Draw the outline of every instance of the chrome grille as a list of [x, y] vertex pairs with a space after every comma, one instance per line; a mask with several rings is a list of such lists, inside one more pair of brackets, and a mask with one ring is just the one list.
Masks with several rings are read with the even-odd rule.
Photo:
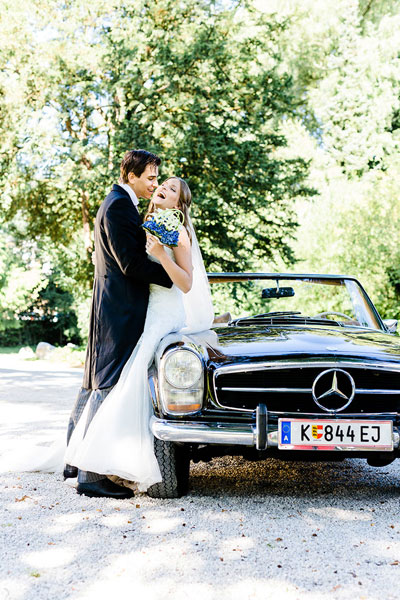
[[349, 406], [339, 414], [360, 413], [373, 413], [400, 412], [400, 368], [390, 365], [345, 362], [291, 363], [271, 363], [222, 367], [216, 370], [214, 376], [214, 391], [217, 404], [225, 408], [244, 411], [254, 411], [261, 402], [266, 404], [269, 413], [302, 413], [327, 414], [314, 403], [311, 390], [313, 383], [317, 376], [327, 369], [343, 369], [354, 379], [356, 390], [355, 397]]

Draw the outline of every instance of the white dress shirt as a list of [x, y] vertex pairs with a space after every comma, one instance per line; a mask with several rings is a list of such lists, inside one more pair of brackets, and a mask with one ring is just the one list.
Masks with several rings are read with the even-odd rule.
[[139, 203], [138, 199], [135, 193], [130, 186], [126, 183], [120, 183], [119, 181], [118, 185], [124, 189], [126, 191], [127, 191], [135, 207], [137, 208]]

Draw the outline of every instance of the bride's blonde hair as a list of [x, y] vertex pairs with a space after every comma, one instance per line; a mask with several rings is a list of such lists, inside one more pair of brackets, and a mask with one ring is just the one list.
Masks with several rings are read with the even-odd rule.
[[[175, 179], [179, 181], [180, 185], [180, 190], [178, 202], [178, 207], [182, 212], [184, 216], [184, 220], [183, 224], [188, 234], [190, 241], [191, 239], [191, 234], [189, 224], [189, 209], [191, 204], [192, 198], [191, 192], [189, 187], [185, 180], [179, 177], [175, 176], [171, 176], [164, 181]], [[152, 201], [150, 201], [147, 212], [144, 219], [146, 221], [151, 215], [154, 211], [155, 207]]]

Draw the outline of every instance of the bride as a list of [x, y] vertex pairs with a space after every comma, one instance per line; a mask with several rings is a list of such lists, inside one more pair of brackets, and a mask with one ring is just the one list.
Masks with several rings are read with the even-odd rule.
[[178, 246], [172, 249], [163, 245], [153, 236], [147, 235], [146, 249], [151, 258], [161, 263], [173, 282], [172, 289], [150, 284], [150, 295], [145, 324], [143, 333], [122, 372], [118, 382], [105, 399], [85, 432], [89, 405], [84, 412], [70, 440], [65, 457], [67, 463], [85, 471], [116, 476], [135, 482], [140, 491], [146, 491], [151, 485], [163, 481], [153, 448], [153, 438], [149, 425], [152, 409], [148, 388], [147, 371], [160, 340], [169, 333], [178, 331], [185, 327], [186, 333], [210, 328], [213, 318], [213, 312], [208, 284], [203, 262], [189, 215], [189, 207], [191, 203], [191, 193], [186, 181], [177, 177], [171, 177], [156, 189], [151, 200], [147, 216], [157, 209], [178, 208], [184, 214], [184, 221], [179, 234]]
[[181, 330], [188, 333], [210, 329], [214, 316], [207, 277], [194, 230], [189, 215], [191, 193], [186, 181], [177, 177], [170, 177], [155, 190], [146, 217], [157, 209], [176, 208], [182, 211], [185, 218], [179, 234], [178, 246], [172, 249], [163, 245], [153, 236], [147, 236], [146, 250], [152, 259], [161, 263], [173, 282], [173, 286], [169, 288], [151, 284], [149, 301], [143, 333], [123, 369], [118, 382], [105, 399], [88, 426], [89, 402], [79, 420], [65, 450], [65, 434], [50, 447], [37, 446], [29, 447], [21, 446], [17, 455], [13, 452], [2, 455], [0, 463], [0, 471], [33, 471], [52, 472], [61, 470], [65, 462], [82, 470], [118, 477], [136, 483], [139, 491], [145, 491], [154, 484], [163, 481], [154, 451], [154, 439], [149, 427], [152, 406], [148, 388], [147, 373], [157, 347], [164, 336]]

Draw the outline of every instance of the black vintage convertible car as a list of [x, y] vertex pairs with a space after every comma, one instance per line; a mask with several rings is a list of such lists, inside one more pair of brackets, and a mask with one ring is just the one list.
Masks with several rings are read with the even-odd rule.
[[400, 340], [395, 334], [397, 321], [383, 321], [362, 286], [355, 278], [337, 275], [226, 273], [208, 274], [215, 304], [226, 313], [211, 330], [190, 336], [172, 334], [162, 340], [149, 373], [149, 382], [154, 408], [151, 427], [155, 440], [155, 450], [164, 481], [148, 489], [149, 496], [163, 498], [180, 497], [188, 490], [190, 460], [210, 460], [213, 456], [242, 455], [252, 461], [267, 458], [325, 461], [353, 457], [366, 459], [371, 466], [389, 465], [399, 454], [400, 414]]

